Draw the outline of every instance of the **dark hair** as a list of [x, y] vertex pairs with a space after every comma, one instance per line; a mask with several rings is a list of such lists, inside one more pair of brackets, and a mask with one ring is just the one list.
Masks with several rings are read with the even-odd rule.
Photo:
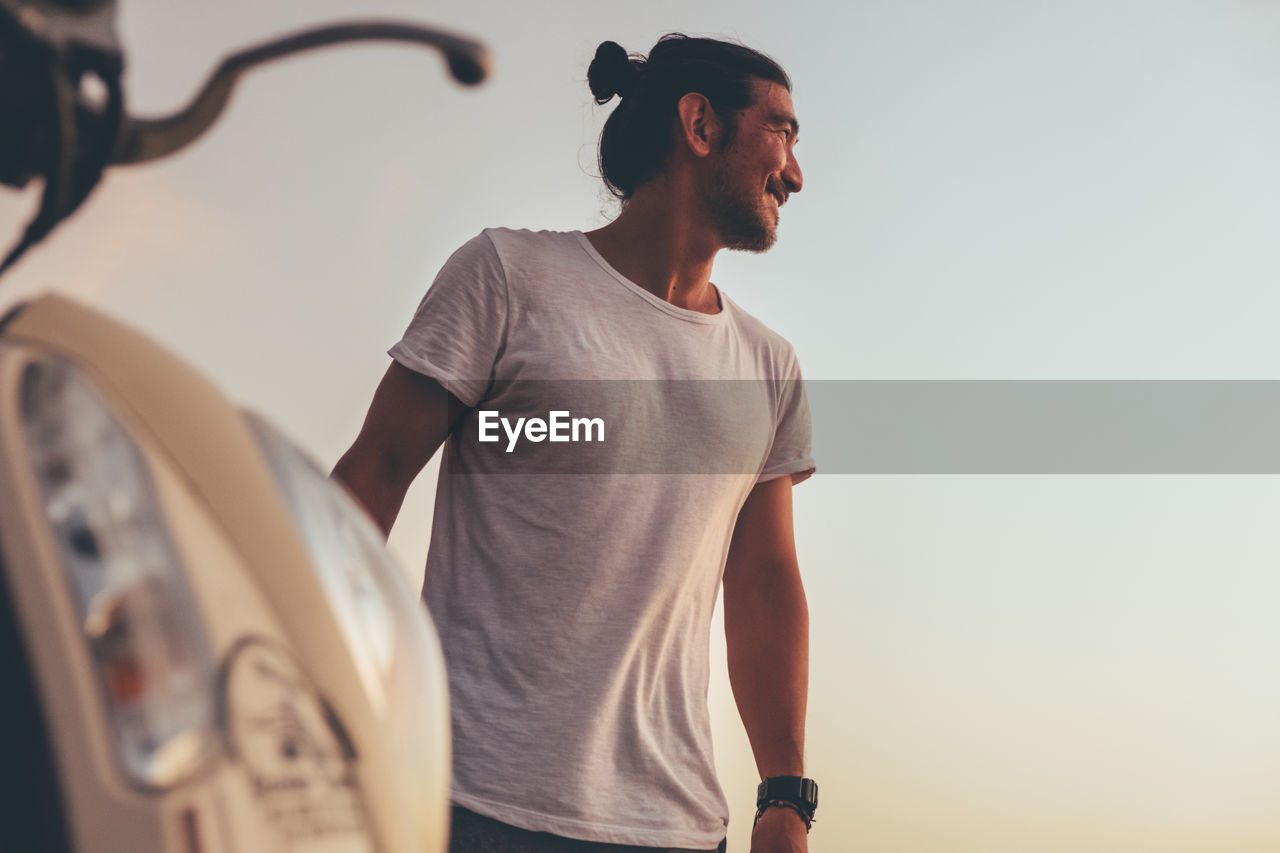
[[588, 85], [598, 104], [605, 104], [616, 94], [622, 99], [602, 129], [599, 147], [599, 164], [603, 180], [611, 192], [625, 202], [638, 188], [661, 172], [672, 149], [676, 105], [684, 95], [694, 91], [705, 96], [717, 114], [726, 119], [727, 129], [723, 144], [731, 142], [736, 128], [735, 113], [753, 105], [755, 78], [777, 83], [791, 91], [791, 80], [778, 63], [764, 54], [737, 43], [673, 33], [661, 37], [646, 57], [628, 53], [612, 40], [600, 44], [588, 69]]

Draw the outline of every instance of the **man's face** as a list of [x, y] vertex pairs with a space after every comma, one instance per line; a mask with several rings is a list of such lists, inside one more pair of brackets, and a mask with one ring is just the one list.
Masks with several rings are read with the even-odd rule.
[[729, 145], [713, 153], [704, 194], [711, 219], [719, 231], [724, 248], [764, 252], [775, 243], [780, 208], [790, 194], [801, 190], [803, 178], [794, 154], [798, 126], [789, 92], [782, 85], [757, 79], [755, 104], [728, 120], [737, 122], [736, 131]]

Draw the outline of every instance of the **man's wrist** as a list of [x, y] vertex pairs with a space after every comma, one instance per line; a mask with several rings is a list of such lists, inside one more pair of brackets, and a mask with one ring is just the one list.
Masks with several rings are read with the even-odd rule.
[[818, 802], [818, 785], [811, 779], [799, 776], [780, 776], [764, 778], [757, 790], [757, 809], [755, 819], [756, 826], [767, 811], [775, 808], [793, 811], [803, 820], [807, 831], [811, 829]]

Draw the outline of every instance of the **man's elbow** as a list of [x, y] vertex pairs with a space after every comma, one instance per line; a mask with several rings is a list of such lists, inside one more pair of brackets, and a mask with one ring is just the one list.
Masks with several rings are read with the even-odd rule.
[[357, 443], [338, 460], [330, 475], [331, 479], [342, 485], [383, 531], [384, 535], [389, 533], [405, 494], [419, 469], [413, 469], [395, 454], [382, 450], [370, 450]]

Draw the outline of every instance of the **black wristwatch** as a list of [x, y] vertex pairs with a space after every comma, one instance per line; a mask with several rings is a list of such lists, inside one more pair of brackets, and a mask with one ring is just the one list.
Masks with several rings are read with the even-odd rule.
[[818, 803], [818, 785], [813, 779], [796, 776], [767, 777], [757, 788], [757, 806], [756, 819], [757, 823], [766, 809], [772, 806], [779, 806], [796, 811], [804, 821], [807, 829], [811, 828]]

